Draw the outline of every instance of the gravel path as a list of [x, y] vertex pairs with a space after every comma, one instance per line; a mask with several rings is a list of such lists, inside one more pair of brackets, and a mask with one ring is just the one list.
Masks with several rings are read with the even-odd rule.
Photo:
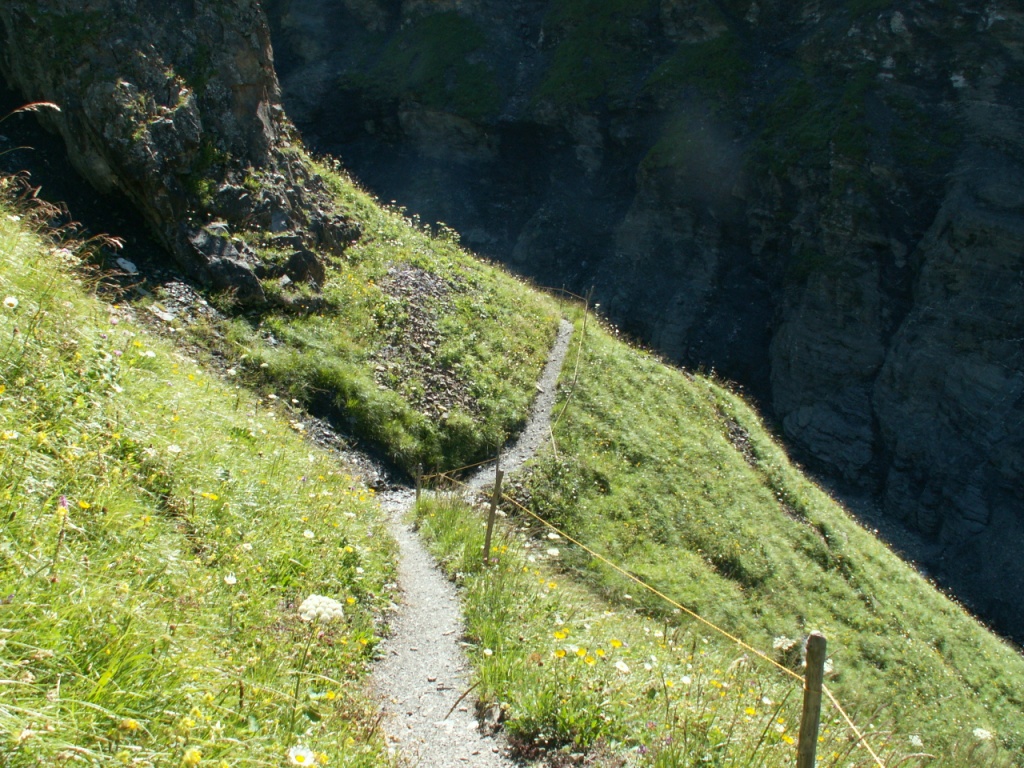
[[[569, 349], [573, 328], [570, 322], [563, 319], [547, 362], [536, 385], [538, 393], [534, 401], [527, 425], [514, 442], [504, 448], [501, 457], [501, 468], [508, 474], [517, 470], [538, 451], [542, 444], [551, 438], [551, 416], [557, 393], [557, 381]], [[494, 473], [493, 463], [482, 466], [466, 482], [469, 493], [476, 493], [493, 484]]]
[[[461, 612], [455, 587], [443, 574], [404, 519], [414, 502], [414, 490], [398, 489], [379, 493], [382, 508], [388, 513], [400, 553], [399, 584], [404, 598], [392, 626], [392, 634], [383, 645], [384, 656], [374, 672], [374, 684], [381, 697], [385, 715], [384, 728], [393, 749], [409, 764], [426, 768], [448, 768], [452, 766], [472, 766], [482, 768], [510, 768], [514, 765], [502, 740], [481, 733], [474, 713], [474, 698], [459, 699], [469, 687], [469, 666], [462, 648], [463, 627]], [[557, 380], [569, 346], [573, 326], [564, 319], [538, 385], [538, 390], [527, 427], [502, 456], [502, 467], [509, 472], [519, 468], [549, 436], [551, 411], [555, 400]], [[480, 491], [493, 481], [493, 467], [484, 466], [469, 479], [467, 493]]]

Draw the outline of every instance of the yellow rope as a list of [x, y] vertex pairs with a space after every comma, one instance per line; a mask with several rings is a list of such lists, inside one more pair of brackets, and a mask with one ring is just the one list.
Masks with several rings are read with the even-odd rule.
[[432, 474], [420, 476], [422, 481], [448, 476], [470, 469], [494, 462], [496, 459], [492, 457], [473, 464]]
[[514, 499], [502, 493], [502, 498], [512, 504], [551, 529], [592, 556], [604, 563], [617, 572], [649, 591], [708, 627], [724, 636], [742, 648], [754, 654], [786, 674], [802, 682], [804, 678], [799, 674], [776, 661], [764, 653], [706, 619], [687, 607], [679, 603], [616, 564], [607, 558], [566, 533], [554, 525], [537, 515]]
[[823, 685], [822, 688], [833, 705], [844, 719], [859, 741], [869, 753], [879, 768], [885, 768], [884, 764], [873, 749], [863, 733], [861, 732], [850, 717], [841, 706], [836, 698], [829, 688]]

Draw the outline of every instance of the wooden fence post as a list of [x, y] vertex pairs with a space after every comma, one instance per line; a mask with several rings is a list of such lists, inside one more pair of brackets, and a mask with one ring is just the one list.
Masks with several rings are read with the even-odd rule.
[[415, 485], [415, 497], [416, 505], [419, 505], [421, 495], [422, 479], [422, 464], [417, 464], [416, 468]]
[[814, 768], [816, 757], [824, 668], [826, 657], [826, 638], [818, 631], [810, 633], [807, 639], [803, 705], [797, 749], [797, 768]]
[[501, 486], [504, 473], [499, 467], [496, 471], [496, 477], [490, 507], [487, 524], [483, 556], [484, 565], [490, 564], [490, 556], [492, 535], [496, 514], [497, 507], [501, 496]]

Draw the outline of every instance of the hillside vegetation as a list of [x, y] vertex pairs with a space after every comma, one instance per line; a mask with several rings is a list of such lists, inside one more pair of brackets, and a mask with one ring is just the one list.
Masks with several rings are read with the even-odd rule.
[[[522, 424], [560, 313], [576, 314], [576, 344], [563, 374], [552, 444], [512, 486], [519, 502], [655, 587], [799, 673], [800, 639], [815, 628], [830, 640], [830, 686], [889, 764], [1019, 765], [1024, 748], [1024, 660], [905, 566], [795, 469], [742, 399], [712, 379], [689, 375], [621, 342], [610, 332], [459, 249], [453, 232], [429, 233], [394, 210], [383, 209], [335, 168], [301, 157], [360, 231], [343, 255], [329, 256], [320, 291], [265, 277], [270, 304], [258, 310], [238, 308], [229, 294], [209, 297], [222, 311], [191, 325], [168, 323], [198, 356], [219, 354], [223, 380], [149, 332], [136, 318], [162, 306], [159, 291], [133, 304], [106, 305], [93, 296], [98, 279], [81, 264], [97, 255], [35, 235], [45, 215], [11, 204], [0, 213], [2, 375], [3, 595], [4, 758], [13, 765], [117, 757], [127, 764], [278, 764], [297, 748], [334, 765], [381, 765], [388, 760], [358, 684], [377, 642], [393, 576], [392, 550], [370, 492], [332, 456], [304, 442], [302, 406], [331, 419], [401, 468], [448, 468], [486, 457]], [[599, 564], [527, 516], [513, 517], [497, 550], [500, 566], [480, 568], [481, 521], [454, 498], [422, 504], [418, 519], [464, 592], [482, 705], [500, 718], [525, 757], [542, 747], [582, 750], [643, 765], [790, 765], [798, 700], [794, 682]], [[827, 712], [821, 752], [825, 765], [869, 765], [836, 713]], [[305, 621], [298, 610], [315, 593], [338, 601], [345, 615]], [[248, 232], [267, 264], [284, 255], [270, 235]]]
[[[338, 169], [302, 158], [331, 191], [339, 214], [359, 223], [361, 234], [342, 256], [328, 256], [326, 279], [316, 292], [266, 279], [265, 290], [286, 308], [235, 316], [214, 327], [207, 340], [221, 345], [223, 352], [270, 386], [301, 401], [314, 411], [342, 421], [347, 428], [402, 469], [452, 467], [485, 458], [524, 424], [535, 383], [557, 328], [556, 304], [499, 270], [483, 264], [459, 248], [457, 234], [442, 227], [435, 237], [395, 210], [383, 208]], [[247, 233], [267, 262], [286, 255], [267, 233]]]
[[[712, 379], [686, 374], [624, 344], [591, 322], [576, 367], [565, 367], [560, 398], [565, 411], [554, 428], [554, 444], [532, 466], [514, 494], [528, 509], [678, 603], [765, 652], [780, 664], [802, 674], [801, 644], [808, 631], [820, 630], [830, 641], [826, 682], [888, 764], [955, 765], [1019, 765], [1024, 749], [1024, 658], [927, 583], [795, 469], [752, 410], [733, 392]], [[511, 504], [504, 507], [516, 520], [500, 546], [501, 567], [480, 573], [481, 525], [445, 502], [423, 506], [419, 517], [451, 571], [467, 582], [469, 628], [480, 643], [482, 696], [506, 708], [506, 728], [524, 743], [572, 744], [624, 743], [640, 750], [649, 764], [785, 765], [794, 714], [785, 675], [546, 528]], [[850, 750], [846, 726], [826, 704], [829, 746], [819, 753], [825, 765], [873, 764], [866, 751]], [[570, 666], [563, 659], [577, 653], [583, 663]], [[589, 586], [586, 595], [565, 582]]]
[[[97, 276], [82, 264], [96, 256], [88, 245], [56, 242], [35, 232], [49, 215], [4, 203], [0, 208], [0, 594], [0, 761], [5, 765], [278, 765], [292, 749], [333, 765], [380, 766], [388, 761], [370, 706], [358, 691], [378, 638], [380, 610], [392, 600], [393, 552], [369, 490], [335, 457], [306, 443], [280, 414], [242, 388], [225, 383], [135, 322], [133, 309], [96, 298]], [[314, 593], [339, 602], [344, 618], [305, 616], [298, 609]]]
[[[559, 448], [536, 461], [523, 493], [532, 509], [682, 604], [793, 666], [799, 656], [784, 638], [801, 638], [816, 628], [828, 637], [833, 669], [827, 681], [847, 705], [879, 722], [890, 722], [903, 736], [919, 735], [928, 750], [951, 756], [973, 741], [975, 728], [995, 734], [1010, 754], [1024, 755], [1024, 659], [927, 583], [795, 469], [756, 415], [735, 393], [711, 379], [687, 375], [627, 346], [593, 325], [587, 333], [574, 386], [565, 388], [566, 410], [553, 431]], [[668, 616], [665, 604], [599, 569], [585, 553], [569, 548], [559, 562], [612, 602], [622, 602], [625, 590], [649, 613]]]

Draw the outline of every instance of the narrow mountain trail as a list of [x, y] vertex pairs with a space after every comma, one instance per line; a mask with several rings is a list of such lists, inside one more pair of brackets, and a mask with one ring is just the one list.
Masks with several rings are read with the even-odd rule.
[[[389, 637], [382, 645], [384, 656], [375, 670], [373, 683], [382, 700], [385, 732], [392, 747], [405, 763], [426, 768], [446, 768], [450, 766], [472, 766], [482, 768], [508, 768], [514, 765], [503, 741], [480, 733], [471, 695], [459, 700], [469, 687], [469, 666], [463, 650], [463, 624], [456, 586], [445, 577], [405, 519], [415, 501], [415, 492], [405, 487], [380, 493], [381, 506], [389, 515], [392, 533], [399, 545], [399, 585], [403, 597]], [[564, 319], [537, 386], [538, 390], [526, 428], [502, 456], [502, 468], [508, 473], [521, 467], [549, 437], [557, 381], [569, 347], [573, 325]], [[467, 481], [466, 494], [476, 494], [493, 482], [493, 466], [484, 466]]]

